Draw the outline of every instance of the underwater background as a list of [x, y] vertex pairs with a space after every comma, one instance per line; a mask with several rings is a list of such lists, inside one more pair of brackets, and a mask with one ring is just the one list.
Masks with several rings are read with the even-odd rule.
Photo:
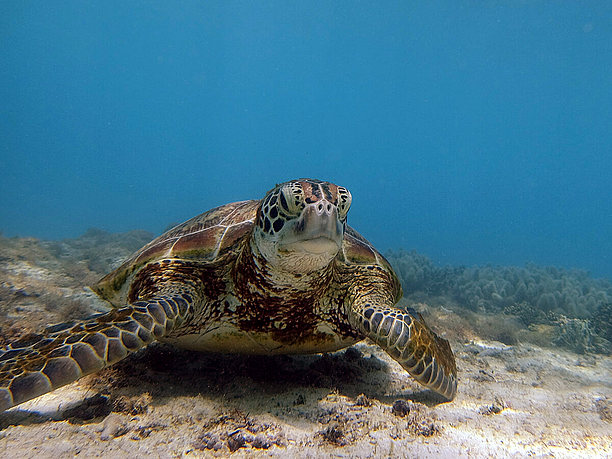
[[588, 270], [594, 277], [612, 277], [612, 84], [612, 3], [603, 1], [282, 2], [19, 2], [0, 3], [0, 197], [0, 229], [3, 234], [55, 239], [76, 237], [92, 226], [113, 232], [141, 229], [160, 234], [167, 226], [226, 202], [260, 197], [276, 183], [299, 177], [321, 178], [349, 187], [354, 199], [348, 222], [383, 251], [390, 249], [414, 249], [441, 265], [550, 265]]
[[445, 404], [419, 385], [380, 348], [366, 340], [337, 353], [302, 356], [233, 356], [191, 352], [157, 342], [104, 370], [0, 414], [1, 457], [196, 457], [237, 452], [240, 457], [545, 457], [572, 458], [610, 457], [612, 442], [612, 3], [607, 0], [456, 0], [423, 2], [241, 1], [18, 1], [0, 3], [0, 357], [50, 324], [87, 319], [110, 308], [88, 288], [166, 228], [226, 202], [260, 198], [277, 183], [305, 176], [346, 185], [354, 197], [347, 221], [387, 256], [403, 285], [404, 295], [397, 306], [414, 308], [439, 336], [449, 341], [457, 363], [459, 387], [455, 401]]

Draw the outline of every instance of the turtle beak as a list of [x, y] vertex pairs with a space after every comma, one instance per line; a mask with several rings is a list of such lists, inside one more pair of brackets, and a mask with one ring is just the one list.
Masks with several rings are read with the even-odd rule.
[[287, 235], [281, 247], [284, 250], [294, 251], [298, 250], [315, 254], [330, 253], [336, 253], [341, 247], [344, 234], [344, 225], [339, 221], [337, 207], [323, 199], [311, 204], [307, 205], [293, 229], [292, 234]]
[[302, 238], [306, 240], [318, 238], [326, 238], [336, 242], [339, 247], [343, 236], [343, 225], [339, 222], [337, 208], [329, 202], [323, 200], [307, 207], [304, 212], [303, 221]]

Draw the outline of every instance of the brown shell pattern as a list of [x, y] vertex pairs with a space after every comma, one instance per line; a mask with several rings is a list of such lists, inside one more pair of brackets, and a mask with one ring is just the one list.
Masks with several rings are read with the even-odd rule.
[[[208, 263], [214, 262], [218, 257], [240, 246], [239, 242], [249, 235], [254, 224], [261, 201], [251, 200], [231, 203], [212, 209], [189, 220], [173, 228], [152, 241], [134, 254], [118, 268], [101, 279], [92, 289], [115, 306], [123, 306], [122, 302], [134, 274], [147, 264], [166, 258], [190, 259]], [[339, 256], [344, 263], [365, 265], [370, 264], [380, 265], [392, 272], [387, 260], [362, 236], [347, 225], [342, 250]]]
[[105, 299], [117, 306], [116, 301], [122, 297], [121, 293], [126, 289], [133, 274], [146, 264], [166, 258], [197, 259], [203, 262], [212, 262], [220, 255], [236, 247], [238, 241], [251, 231], [260, 201], [256, 200], [250, 200], [231, 203], [212, 209], [189, 220], [173, 228], [152, 241], [134, 254], [118, 268], [101, 279], [92, 289]]

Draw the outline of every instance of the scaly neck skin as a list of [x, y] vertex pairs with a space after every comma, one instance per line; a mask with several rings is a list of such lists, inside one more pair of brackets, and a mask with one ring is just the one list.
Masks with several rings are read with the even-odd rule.
[[292, 272], [279, 268], [268, 262], [260, 252], [255, 242], [250, 237], [241, 251], [235, 266], [234, 277], [236, 294], [243, 303], [264, 302], [270, 300], [270, 304], [275, 304], [280, 298], [285, 303], [291, 303], [294, 298], [304, 305], [311, 297], [313, 301], [321, 297], [321, 292], [327, 288], [332, 279], [333, 271], [333, 262], [321, 269], [309, 273], [299, 272]]

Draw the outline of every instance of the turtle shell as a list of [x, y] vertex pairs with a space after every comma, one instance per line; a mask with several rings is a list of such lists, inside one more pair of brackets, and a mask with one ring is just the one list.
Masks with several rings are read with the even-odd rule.
[[365, 264], [370, 265], [375, 264], [383, 266], [390, 270], [391, 268], [388, 262], [372, 245], [369, 241], [351, 227], [347, 226], [344, 237], [342, 252], [344, 262], [348, 264]]
[[97, 294], [115, 306], [122, 306], [121, 302], [135, 273], [148, 263], [167, 258], [194, 259], [204, 262], [211, 262], [220, 256], [236, 247], [236, 243], [250, 231], [254, 223], [258, 207], [261, 201], [255, 200], [250, 200], [231, 203], [214, 208], [191, 219], [171, 229], [155, 239], [136, 252], [119, 267], [104, 277], [92, 287]]
[[[249, 234], [254, 224], [261, 201], [251, 200], [231, 203], [212, 209], [189, 220], [171, 229], [146, 245], [134, 254], [119, 267], [104, 277], [92, 288], [98, 295], [115, 306], [123, 306], [132, 278], [143, 267], [149, 263], [169, 258], [188, 260], [192, 259], [200, 262], [209, 263], [237, 248], [240, 241]], [[379, 265], [393, 274], [393, 271], [386, 259], [362, 236], [347, 225], [342, 249], [337, 258], [341, 262], [348, 264], [369, 265]]]

